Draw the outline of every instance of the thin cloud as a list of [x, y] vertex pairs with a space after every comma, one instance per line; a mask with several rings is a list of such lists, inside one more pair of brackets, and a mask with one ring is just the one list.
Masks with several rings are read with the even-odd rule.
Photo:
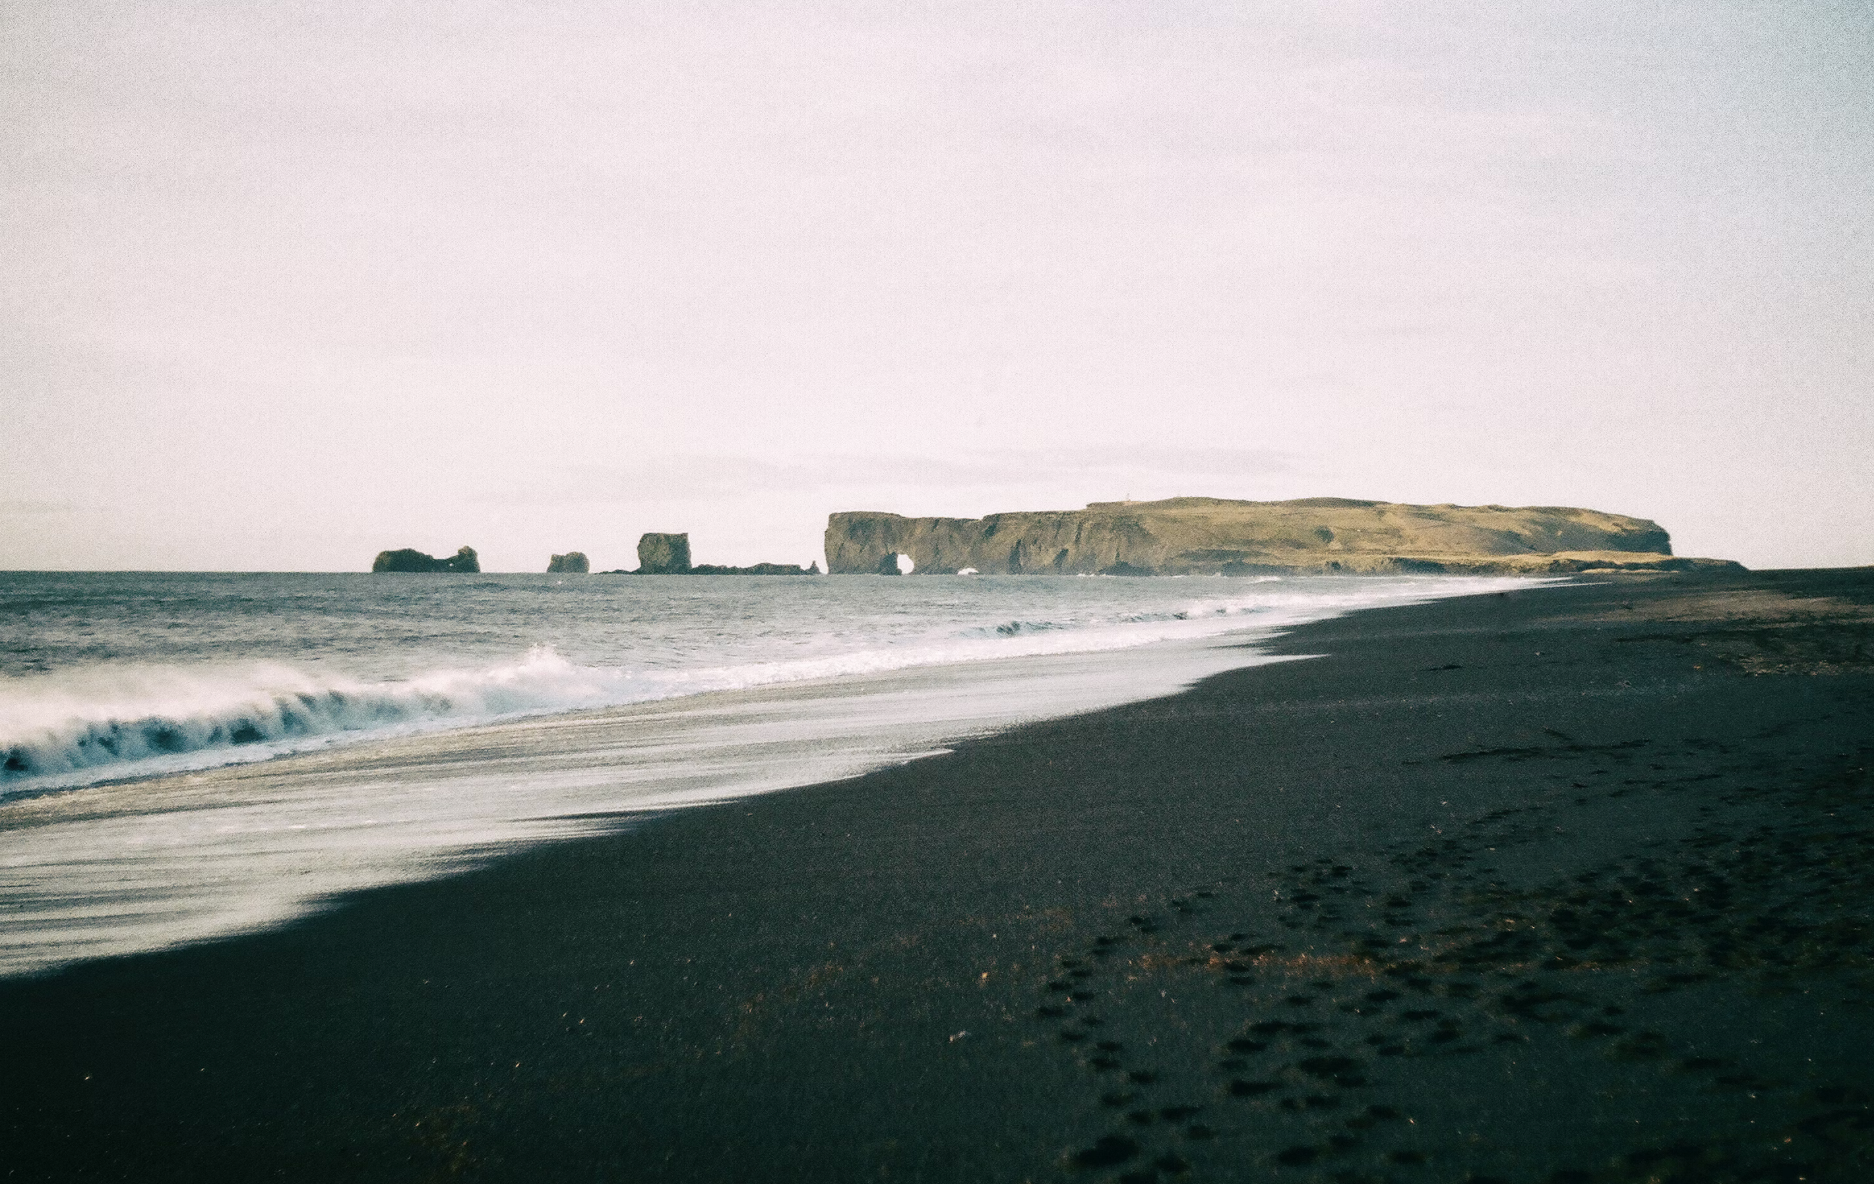
[[1289, 454], [1273, 449], [1194, 449], [1094, 446], [1045, 450], [992, 449], [947, 457], [916, 453], [832, 454], [781, 461], [748, 457], [677, 455], [617, 468], [582, 465], [530, 477], [525, 484], [483, 489], [467, 497], [475, 503], [514, 506], [547, 506], [580, 503], [637, 504], [677, 500], [726, 500], [786, 492], [795, 497], [817, 494], [834, 499], [894, 490], [980, 492], [1072, 484], [1111, 487], [1122, 497], [1129, 482], [1140, 487], [1186, 483], [1191, 493], [1204, 493], [1218, 481], [1240, 481], [1291, 474], [1297, 465]]
[[72, 501], [21, 499], [0, 499], [0, 515], [23, 516], [39, 516], [102, 512], [103, 507], [87, 506]]

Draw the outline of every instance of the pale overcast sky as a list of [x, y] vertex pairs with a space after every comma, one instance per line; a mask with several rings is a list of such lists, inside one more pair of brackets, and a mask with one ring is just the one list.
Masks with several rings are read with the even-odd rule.
[[488, 570], [542, 570], [550, 551], [585, 550], [599, 567], [633, 566], [640, 531], [689, 530], [698, 562], [808, 561], [833, 509], [961, 515], [1185, 494], [1590, 506], [1659, 520], [1680, 551], [1772, 566], [1874, 563], [1874, 6], [1866, 3], [984, 3], [226, 3], [12, 0], [0, 12], [0, 568], [358, 569], [383, 547], [479, 548]]

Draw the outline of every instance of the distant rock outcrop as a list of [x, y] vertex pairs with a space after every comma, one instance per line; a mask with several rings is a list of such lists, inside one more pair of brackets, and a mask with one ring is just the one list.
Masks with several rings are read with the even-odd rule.
[[687, 533], [644, 533], [637, 544], [639, 563], [638, 574], [685, 574], [691, 571], [691, 553]]
[[573, 574], [586, 574], [590, 570], [588, 558], [584, 553], [575, 551], [569, 553], [552, 555], [547, 570], [548, 574], [562, 573]]
[[440, 559], [410, 548], [382, 551], [375, 557], [372, 572], [438, 572], [477, 573], [481, 571], [476, 551], [468, 546], [462, 546], [454, 556]]
[[822, 574], [816, 561], [810, 566], [800, 566], [770, 563], [760, 563], [743, 567], [704, 564], [691, 567], [686, 574], [699, 575], [719, 575], [794, 576]]
[[1541, 573], [1604, 570], [1681, 570], [1706, 567], [1739, 567], [1727, 561], [1673, 558], [1668, 533], [1653, 522], [1594, 510], [1560, 507], [1412, 505], [1330, 498], [1259, 502], [1190, 497], [1151, 502], [1094, 503], [1080, 511], [1003, 513], [979, 519], [911, 518], [876, 512], [834, 513], [824, 539], [832, 574], [894, 574], [897, 554], [909, 556], [919, 574], [948, 574], [971, 568], [986, 574], [1239, 575], [1285, 572], [1403, 573]]
[[602, 574], [627, 575], [710, 575], [782, 576], [822, 575], [817, 560], [806, 566], [769, 563], [760, 563], [743, 567], [711, 564], [693, 565], [687, 533], [645, 533], [637, 544], [640, 566], [636, 571], [614, 570]]

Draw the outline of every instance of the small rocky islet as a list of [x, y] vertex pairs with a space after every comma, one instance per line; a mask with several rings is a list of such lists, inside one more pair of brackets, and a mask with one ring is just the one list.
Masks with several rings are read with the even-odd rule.
[[696, 565], [691, 562], [691, 553], [688, 533], [647, 532], [641, 536], [637, 548], [640, 566], [634, 571], [617, 570], [603, 574], [640, 575], [821, 575], [817, 560], [809, 566], [763, 563], [742, 567], [708, 564]]
[[[636, 570], [617, 569], [599, 574], [618, 575], [823, 575], [817, 561], [805, 566], [771, 563], [737, 566], [692, 563], [687, 533], [650, 533], [642, 535], [638, 544], [639, 566]], [[479, 573], [481, 569], [475, 549], [463, 545], [453, 557], [438, 558], [412, 548], [380, 551], [370, 569], [375, 573]], [[590, 574], [589, 556], [579, 551], [552, 554], [546, 569], [547, 574]]]
[[478, 554], [472, 547], [464, 545], [452, 557], [438, 558], [412, 548], [382, 551], [376, 556], [371, 569], [373, 573], [480, 573]]

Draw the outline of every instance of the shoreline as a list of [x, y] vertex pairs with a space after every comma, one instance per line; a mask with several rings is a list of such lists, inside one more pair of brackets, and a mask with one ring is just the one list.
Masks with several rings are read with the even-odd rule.
[[[296, 669], [277, 655], [188, 663], [175, 669], [213, 677], [265, 667], [277, 684], [255, 683], [220, 692], [219, 719], [169, 715], [160, 699], [108, 704], [115, 714], [88, 718], [84, 702], [71, 706], [79, 721], [105, 731], [212, 732], [206, 739], [168, 734], [134, 758], [95, 760], [33, 771], [37, 741], [0, 742], [0, 803], [98, 787], [212, 773], [218, 769], [512, 724], [696, 699], [700, 696], [861, 680], [895, 672], [977, 666], [1018, 657], [1049, 657], [1140, 649], [1183, 640], [1287, 627], [1287, 614], [1264, 607], [1239, 605], [1215, 618], [1178, 612], [1119, 618], [1054, 633], [1052, 621], [1035, 631], [1013, 629], [998, 639], [1003, 622], [995, 621], [978, 637], [967, 631], [909, 641], [873, 639], [875, 645], [792, 657], [733, 656], [723, 662], [681, 665], [584, 662], [562, 657], [549, 641], [387, 676], [366, 676], [344, 667]], [[503, 688], [538, 662], [561, 666], [586, 680], [574, 695], [537, 693], [538, 702], [482, 709], [429, 706], [423, 698], [467, 700]], [[268, 710], [254, 701], [271, 697], [275, 709], [293, 710], [330, 700], [339, 718], [246, 740], [226, 737]], [[1220, 629], [1126, 640], [1117, 635], [1146, 628], [1174, 631], [1179, 623], [1222, 625]], [[80, 666], [0, 677], [25, 683], [95, 672]], [[1422, 576], [1334, 577], [1399, 589]], [[1432, 583], [1504, 584], [1504, 578], [1463, 575], [1431, 578]], [[157, 573], [181, 576], [361, 575], [357, 573]], [[1282, 579], [1240, 581], [1234, 592]], [[538, 573], [495, 573], [541, 582]], [[389, 704], [388, 723], [369, 713]], [[1297, 575], [1318, 589], [1322, 578]], [[139, 661], [130, 658], [123, 668], [134, 674]], [[94, 573], [114, 578], [140, 573]], [[1022, 583], [1062, 577], [1026, 577]], [[281, 680], [281, 671], [305, 681]], [[372, 722], [355, 721], [361, 709]]]
[[854, 779], [683, 810], [631, 831], [526, 850], [451, 879], [369, 891], [279, 931], [0, 983], [0, 1035], [20, 1068], [0, 1085], [0, 1126], [18, 1179], [285, 1175], [289, 1178], [984, 1179], [1236, 1178], [1537, 1179], [1579, 1170], [1584, 1180], [1703, 1179], [1801, 1160], [1816, 1179], [1859, 1178], [1874, 1122], [1857, 1074], [1871, 1052], [1867, 870], [1852, 856], [1870, 835], [1870, 677], [1863, 648], [1874, 576], [1864, 571], [1626, 580], [1375, 609], [1290, 629], [1265, 650], [1325, 657], [1234, 669], [1181, 694], [1017, 728]]
[[1268, 660], [1243, 648], [1303, 619], [1373, 602], [1503, 587], [1506, 581], [1391, 581], [1323, 593], [1316, 582], [1284, 583], [1261, 604], [1174, 598], [1148, 619], [1079, 631], [1009, 627], [1008, 636], [965, 639], [943, 655], [927, 646], [839, 658], [842, 673], [806, 678], [823, 664], [732, 667], [746, 685], [710, 690], [725, 672], [702, 668], [687, 694], [465, 724], [400, 725], [398, 735], [318, 740], [303, 752], [230, 762], [162, 778], [110, 776], [72, 793], [15, 794], [0, 813], [0, 914], [13, 922], [0, 936], [0, 977], [37, 972], [90, 957], [139, 953], [255, 929], [309, 912], [316, 900], [486, 863], [490, 851], [593, 833], [601, 824], [579, 820], [746, 796], [858, 775], [999, 729], [1170, 693], [1218, 671]]

